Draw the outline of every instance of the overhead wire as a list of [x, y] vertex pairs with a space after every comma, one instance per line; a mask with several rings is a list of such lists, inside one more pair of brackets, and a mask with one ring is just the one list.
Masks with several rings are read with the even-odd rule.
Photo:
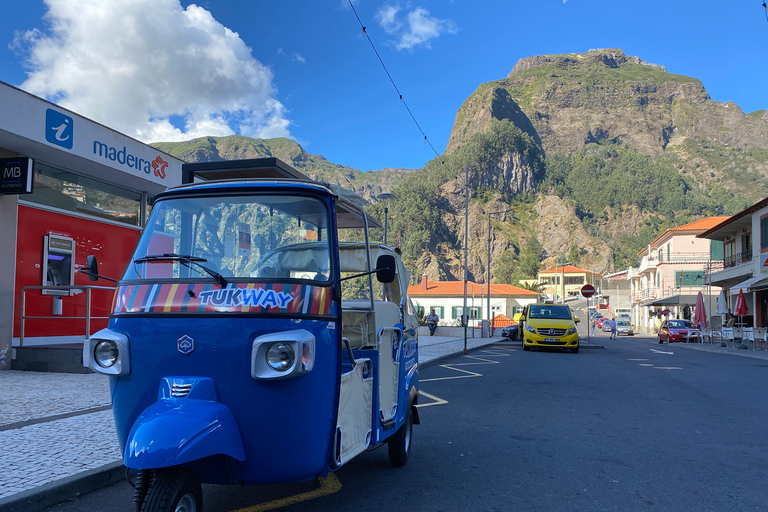
[[440, 154], [436, 150], [421, 127], [396, 84], [391, 74], [384, 63], [382, 58], [369, 35], [365, 25], [364, 25], [352, 3], [352, 0], [347, 0], [356, 18], [362, 29], [363, 33], [370, 44], [384, 70], [398, 95], [400, 100], [411, 117], [413, 121], [424, 138], [424, 142], [428, 144], [437, 157], [440, 158]]

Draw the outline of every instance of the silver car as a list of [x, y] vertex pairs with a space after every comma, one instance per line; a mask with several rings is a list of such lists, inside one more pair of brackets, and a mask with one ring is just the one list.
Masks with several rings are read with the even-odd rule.
[[634, 334], [631, 324], [626, 320], [619, 320], [615, 323], [617, 324], [616, 329], [617, 327], [617, 335], [626, 334], [624, 335], [633, 336]]

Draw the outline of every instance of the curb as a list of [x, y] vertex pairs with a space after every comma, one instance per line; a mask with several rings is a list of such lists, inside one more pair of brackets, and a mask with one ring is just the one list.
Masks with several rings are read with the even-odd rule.
[[72, 500], [76, 499], [82, 495], [110, 486], [124, 479], [125, 468], [121, 462], [116, 462], [94, 469], [90, 470], [33, 488], [0, 500], [0, 512], [40, 512], [50, 507]]

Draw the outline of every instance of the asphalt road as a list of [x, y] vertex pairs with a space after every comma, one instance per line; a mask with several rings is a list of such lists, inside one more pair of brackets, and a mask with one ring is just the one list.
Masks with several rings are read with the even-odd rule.
[[[605, 350], [583, 350], [578, 354], [520, 350], [519, 342], [501, 343], [421, 371], [421, 425], [414, 426], [413, 449], [409, 463], [400, 470], [390, 467], [385, 449], [363, 454], [322, 483], [312, 482], [290, 486], [204, 487], [205, 510], [252, 512], [274, 510], [334, 512], [372, 509], [378, 511], [549, 511], [553, 510], [744, 511], [768, 510], [768, 400], [768, 365], [766, 361], [697, 351], [657, 344], [652, 338], [620, 338], [614, 341], [604, 338]], [[133, 511], [131, 487], [122, 483], [49, 510], [61, 511]]]

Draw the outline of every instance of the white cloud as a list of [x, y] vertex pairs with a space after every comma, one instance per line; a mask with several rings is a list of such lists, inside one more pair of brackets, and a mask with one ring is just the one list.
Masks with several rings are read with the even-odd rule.
[[297, 53], [294, 53], [291, 59], [294, 62], [305, 63], [306, 61], [306, 59], [304, 57]]
[[[143, 141], [177, 141], [207, 135], [228, 135], [234, 133], [255, 137], [289, 136], [285, 107], [277, 100], [272, 71], [253, 57], [252, 51], [237, 34], [217, 22], [207, 10], [193, 4], [184, 10], [178, 0], [82, 0], [45, 0], [48, 10], [46, 20], [51, 24], [47, 32], [36, 30], [16, 34], [15, 46], [25, 51], [30, 69], [29, 77], [21, 87]], [[173, 116], [180, 116], [185, 124], [181, 129], [174, 127], [169, 120]]]
[[450, 19], [441, 19], [431, 16], [428, 10], [422, 7], [418, 7], [405, 15], [405, 19], [401, 20], [398, 14], [401, 9], [399, 4], [386, 5], [379, 9], [376, 16], [379, 23], [386, 32], [397, 37], [395, 47], [399, 50], [410, 50], [419, 45], [431, 48], [431, 41], [444, 33], [453, 34], [458, 33], [458, 25]]
[[385, 5], [377, 11], [376, 18], [379, 23], [386, 32], [392, 34], [398, 31], [403, 25], [397, 17], [397, 13], [401, 10], [399, 5]]

